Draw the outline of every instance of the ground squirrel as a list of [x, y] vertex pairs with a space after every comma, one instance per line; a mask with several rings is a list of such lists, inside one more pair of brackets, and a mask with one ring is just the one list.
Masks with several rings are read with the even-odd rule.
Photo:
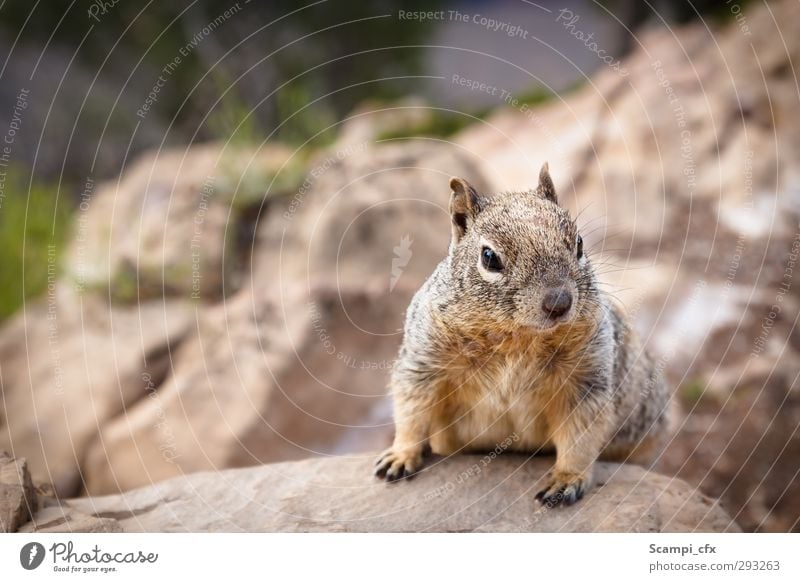
[[597, 459], [647, 461], [665, 433], [668, 392], [662, 378], [620, 310], [600, 289], [575, 222], [560, 205], [545, 163], [536, 190], [482, 196], [463, 178], [450, 179], [452, 236], [449, 253], [413, 298], [407, 313], [403, 343], [390, 380], [395, 406], [396, 435], [392, 446], [377, 459], [375, 474], [392, 482], [420, 470], [424, 453], [447, 454], [492, 449], [512, 435], [515, 451], [556, 453], [555, 466], [537, 497], [544, 505], [573, 504], [591, 487], [593, 464]]

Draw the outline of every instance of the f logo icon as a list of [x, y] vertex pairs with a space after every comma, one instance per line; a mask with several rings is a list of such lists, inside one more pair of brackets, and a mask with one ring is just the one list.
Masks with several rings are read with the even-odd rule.
[[43, 545], [37, 542], [30, 542], [23, 546], [20, 552], [20, 562], [23, 568], [27, 570], [32, 570], [40, 566], [44, 559], [45, 555], [45, 549]]

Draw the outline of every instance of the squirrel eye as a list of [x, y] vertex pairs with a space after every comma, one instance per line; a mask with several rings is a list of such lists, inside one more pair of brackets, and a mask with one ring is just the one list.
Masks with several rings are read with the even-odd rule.
[[577, 235], [576, 241], [577, 255], [577, 259], [581, 259], [583, 255], [583, 241], [581, 236]]
[[499, 272], [503, 270], [503, 265], [496, 253], [491, 248], [484, 246], [481, 252], [481, 260], [483, 267], [492, 272]]

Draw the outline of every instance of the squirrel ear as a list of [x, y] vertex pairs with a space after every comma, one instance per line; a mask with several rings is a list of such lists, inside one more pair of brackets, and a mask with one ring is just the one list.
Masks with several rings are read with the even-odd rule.
[[539, 184], [536, 190], [537, 194], [557, 204], [558, 202], [554, 185], [549, 173], [549, 167], [547, 162], [545, 162], [540, 170], [539, 179]]
[[450, 187], [452, 191], [450, 203], [450, 211], [452, 226], [453, 240], [456, 242], [461, 239], [466, 232], [468, 224], [471, 220], [475, 218], [480, 210], [480, 198], [476, 190], [465, 180], [454, 176], [450, 181]]

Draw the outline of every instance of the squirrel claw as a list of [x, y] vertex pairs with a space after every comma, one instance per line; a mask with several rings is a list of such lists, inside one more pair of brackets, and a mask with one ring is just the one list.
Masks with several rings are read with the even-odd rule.
[[589, 486], [589, 480], [584, 477], [578, 476], [560, 477], [556, 476], [551, 479], [546, 487], [538, 492], [535, 497], [542, 505], [551, 508], [559, 505], [570, 506], [582, 499]]
[[421, 463], [421, 454], [417, 453], [399, 452], [389, 449], [379, 456], [375, 463], [374, 475], [384, 479], [388, 482], [393, 482], [402, 479], [411, 479], [416, 473]]

